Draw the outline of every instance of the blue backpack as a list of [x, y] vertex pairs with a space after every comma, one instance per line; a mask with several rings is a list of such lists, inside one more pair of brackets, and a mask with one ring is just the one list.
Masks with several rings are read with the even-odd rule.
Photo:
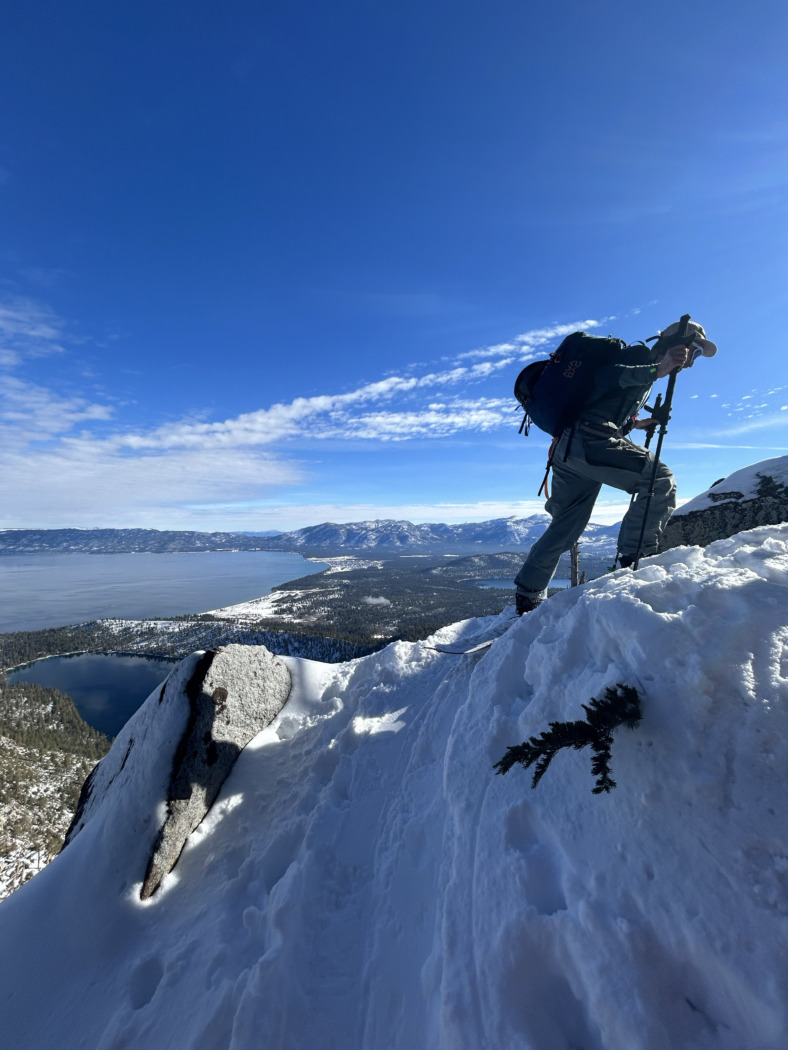
[[548, 359], [532, 362], [519, 373], [514, 388], [514, 394], [525, 412], [519, 431], [528, 435], [531, 421], [540, 429], [556, 438], [579, 418], [593, 387], [593, 377], [597, 370], [614, 361], [626, 342], [612, 337], [593, 336], [579, 330], [567, 336]]

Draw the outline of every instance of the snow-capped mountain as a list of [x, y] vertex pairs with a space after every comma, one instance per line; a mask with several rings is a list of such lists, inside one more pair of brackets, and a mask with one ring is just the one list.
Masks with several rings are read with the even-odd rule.
[[[417, 525], [405, 520], [378, 520], [341, 524], [327, 523], [279, 534], [186, 532], [146, 529], [108, 529], [0, 530], [0, 554], [37, 553], [48, 551], [100, 553], [213, 551], [228, 550], [267, 550], [329, 552], [348, 550], [395, 554], [411, 550], [440, 552], [485, 550], [490, 551], [527, 549], [542, 534], [550, 519], [543, 513], [524, 518], [514, 517], [454, 525], [439, 523]], [[582, 538], [582, 544], [597, 553], [614, 553], [618, 526], [604, 526], [591, 523]]]
[[[426, 642], [399, 642], [363, 659], [332, 665], [285, 657], [294, 687], [281, 713], [241, 753], [217, 800], [155, 895], [139, 900], [147, 853], [156, 836], [171, 768], [175, 708], [158, 689], [116, 738], [105, 786], [76, 838], [47, 868], [0, 905], [0, 1004], [4, 1046], [45, 1050], [68, 1047], [233, 1050], [412, 1050], [418, 1048], [529, 1050], [783, 1050], [788, 1043], [788, 881], [788, 829], [782, 804], [788, 767], [788, 525], [762, 527], [703, 547], [678, 548], [553, 597], [522, 619], [504, 615], [454, 624]], [[547, 730], [549, 723], [584, 719], [583, 705], [620, 682], [640, 692], [643, 718], [639, 728], [614, 730], [612, 749], [613, 792], [594, 795], [589, 751], [560, 750], [535, 791], [519, 765], [502, 777], [492, 770], [507, 748]], [[465, 648], [495, 638], [488, 651], [463, 658], [434, 650]]]
[[[402, 520], [377, 520], [344, 524], [326, 523], [283, 534], [274, 541], [284, 549], [343, 549], [385, 552], [398, 552], [411, 549], [449, 550], [454, 549], [522, 550], [528, 548], [541, 536], [550, 520], [546, 514], [537, 514], [524, 518], [513, 517], [453, 525], [438, 523], [417, 525]], [[584, 534], [582, 544], [600, 553], [615, 552], [618, 525], [606, 526], [591, 523]]]

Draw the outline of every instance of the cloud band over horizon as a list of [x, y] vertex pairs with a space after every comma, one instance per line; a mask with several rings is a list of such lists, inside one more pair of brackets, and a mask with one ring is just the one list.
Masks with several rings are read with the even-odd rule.
[[[135, 424], [132, 405], [82, 393], [69, 396], [22, 376], [26, 362], [68, 353], [69, 325], [44, 304], [16, 297], [0, 305], [0, 471], [4, 510], [0, 527], [90, 525], [193, 527], [197, 521], [210, 521], [210, 528], [224, 528], [220, 521], [231, 517], [237, 529], [257, 525], [288, 528], [316, 522], [305, 517], [325, 506], [346, 507], [348, 516], [375, 505], [349, 498], [345, 504], [309, 500], [310, 478], [320, 469], [309, 461], [326, 444], [377, 447], [484, 437], [514, 426], [514, 398], [499, 396], [505, 369], [512, 374], [571, 331], [596, 328], [614, 318], [588, 319], [532, 329], [506, 341], [462, 351], [435, 368], [425, 364], [347, 390], [284, 401], [221, 420], [185, 418], [142, 428]], [[784, 397], [783, 386], [745, 395], [736, 403], [714, 402], [729, 418], [727, 433], [731, 436], [788, 424], [788, 412], [773, 411], [769, 398]], [[674, 449], [727, 448], [700, 433], [690, 433]], [[541, 509], [541, 500], [494, 501], [503, 517], [519, 506]], [[435, 514], [446, 502], [427, 503], [420, 520], [435, 520]], [[468, 516], [478, 519], [486, 501], [467, 501]], [[538, 434], [528, 451], [541, 447]], [[410, 502], [386, 504], [406, 509]]]

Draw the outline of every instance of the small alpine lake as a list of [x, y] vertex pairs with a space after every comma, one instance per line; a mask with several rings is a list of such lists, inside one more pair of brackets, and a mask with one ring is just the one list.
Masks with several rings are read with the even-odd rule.
[[80, 715], [89, 725], [111, 737], [115, 735], [148, 696], [169, 674], [179, 661], [160, 658], [127, 655], [83, 653], [42, 659], [5, 673], [9, 683], [30, 682], [60, 690], [71, 697]]

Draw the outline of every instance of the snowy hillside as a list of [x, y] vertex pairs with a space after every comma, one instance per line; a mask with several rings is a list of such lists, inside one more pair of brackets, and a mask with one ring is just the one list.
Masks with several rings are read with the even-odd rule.
[[[0, 906], [0, 1009], [6, 1046], [39, 1050], [147, 1048], [154, 1050], [569, 1050], [783, 1050], [788, 1043], [788, 828], [784, 804], [788, 762], [788, 525], [766, 527], [701, 548], [678, 548], [556, 597], [519, 621], [503, 615], [444, 628], [436, 641], [458, 648], [501, 634], [487, 652], [470, 656], [444, 656], [423, 643], [401, 643], [353, 662], [331, 666], [288, 657], [295, 689], [282, 712], [242, 753], [218, 800], [157, 895], [144, 904], [138, 899], [148, 846], [156, 834], [166, 779], [160, 748], [174, 714], [151, 697], [115, 742], [113, 788], [65, 853]], [[620, 681], [642, 694], [642, 726], [617, 730], [611, 758], [617, 789], [595, 796], [587, 752], [561, 751], [534, 792], [520, 767], [498, 777], [491, 769], [507, 748], [557, 721], [583, 718], [582, 704]], [[127, 765], [120, 762], [132, 731], [138, 743]], [[173, 674], [188, 675], [192, 656]]]

